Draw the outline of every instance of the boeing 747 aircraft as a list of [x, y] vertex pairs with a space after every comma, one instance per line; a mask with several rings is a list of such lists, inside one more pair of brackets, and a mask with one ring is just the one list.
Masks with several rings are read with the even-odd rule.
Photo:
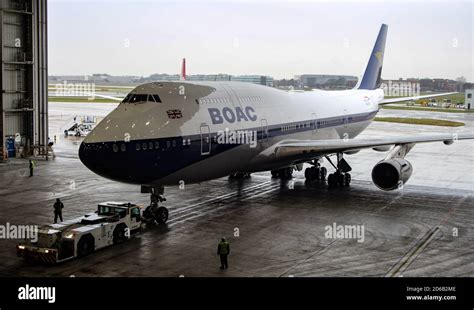
[[[151, 203], [147, 210], [160, 224], [168, 220], [168, 210], [158, 204], [163, 200], [164, 187], [205, 181], [226, 176], [241, 177], [257, 171], [271, 171], [274, 177], [290, 178], [295, 168], [301, 170], [304, 163], [312, 165], [304, 171], [308, 180], [327, 180], [329, 188], [349, 185], [351, 168], [342, 155], [355, 153], [365, 148], [389, 152], [372, 170], [372, 178], [375, 185], [382, 190], [392, 190], [407, 182], [412, 172], [412, 165], [404, 158], [416, 143], [439, 142], [450, 144], [457, 140], [474, 138], [472, 134], [451, 133], [436, 135], [400, 136], [366, 139], [355, 138], [372, 122], [382, 104], [434, 96], [425, 96], [385, 99], [383, 90], [379, 89], [388, 25], [382, 25], [364, 73], [354, 89], [342, 91], [329, 91], [289, 92], [265, 86], [238, 82], [200, 82], [186, 81], [184, 64], [181, 81], [148, 83], [134, 88], [122, 101], [83, 141], [79, 150], [80, 161], [92, 171], [108, 179], [142, 186], [142, 192], [151, 193]], [[326, 168], [320, 166], [321, 158], [327, 158], [334, 168], [334, 172], [327, 176]]]

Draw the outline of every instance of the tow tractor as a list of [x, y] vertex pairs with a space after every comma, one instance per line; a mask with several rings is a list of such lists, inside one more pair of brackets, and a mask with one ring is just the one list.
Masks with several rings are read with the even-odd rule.
[[[17, 245], [17, 256], [25, 258], [28, 261], [36, 261], [51, 264], [60, 263], [78, 257], [83, 257], [97, 250], [113, 245], [121, 243], [130, 238], [131, 234], [142, 228], [143, 224], [149, 224], [154, 222], [165, 223], [168, 217], [167, 209], [163, 207], [157, 208], [161, 212], [150, 212], [150, 207], [146, 212], [142, 206], [129, 203], [113, 202], [99, 203], [97, 212], [87, 214], [81, 217], [63, 222], [59, 224], [52, 224], [44, 226], [38, 229], [38, 237], [37, 242], [26, 241]], [[156, 215], [153, 219], [152, 215]]]

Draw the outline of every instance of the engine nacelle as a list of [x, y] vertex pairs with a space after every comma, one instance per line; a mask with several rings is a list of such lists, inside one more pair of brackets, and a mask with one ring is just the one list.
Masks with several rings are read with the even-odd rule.
[[375, 165], [372, 171], [372, 179], [374, 183], [379, 189], [387, 191], [393, 190], [399, 188], [399, 186], [407, 182], [411, 175], [413, 170], [411, 164], [406, 160], [402, 158], [392, 158], [390, 159], [384, 160]]

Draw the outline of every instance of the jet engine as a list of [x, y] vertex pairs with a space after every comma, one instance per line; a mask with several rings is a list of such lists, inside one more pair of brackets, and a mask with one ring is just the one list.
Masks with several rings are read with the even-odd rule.
[[406, 160], [402, 158], [392, 158], [387, 160], [383, 160], [376, 164], [372, 171], [372, 179], [375, 185], [380, 189], [387, 191], [393, 190], [398, 188], [406, 182], [407, 182], [411, 175], [413, 170], [411, 164]]
[[404, 158], [413, 147], [415, 144], [403, 144], [399, 145], [396, 145], [384, 159], [375, 165], [372, 171], [372, 179], [374, 183], [379, 189], [387, 191], [393, 190], [401, 187], [405, 183], [407, 182], [411, 175], [413, 170], [411, 164], [406, 160]]

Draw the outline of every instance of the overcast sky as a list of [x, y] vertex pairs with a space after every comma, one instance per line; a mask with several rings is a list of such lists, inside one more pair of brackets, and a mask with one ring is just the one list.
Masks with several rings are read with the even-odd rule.
[[49, 30], [49, 74], [54, 75], [106, 73], [114, 75], [148, 75], [154, 73], [179, 73], [181, 58], [187, 57], [187, 74], [227, 73], [232, 74], [264, 74], [279, 78], [289, 78], [303, 73], [360, 75], [367, 61], [381, 23], [389, 24], [383, 71], [383, 78], [431, 77], [454, 78], [464, 76], [470, 81], [474, 81], [473, 1], [440, 1], [406, 2], [318, 2], [222, 1], [115, 1], [97, 0], [93, 1], [49, 0], [48, 24]]

